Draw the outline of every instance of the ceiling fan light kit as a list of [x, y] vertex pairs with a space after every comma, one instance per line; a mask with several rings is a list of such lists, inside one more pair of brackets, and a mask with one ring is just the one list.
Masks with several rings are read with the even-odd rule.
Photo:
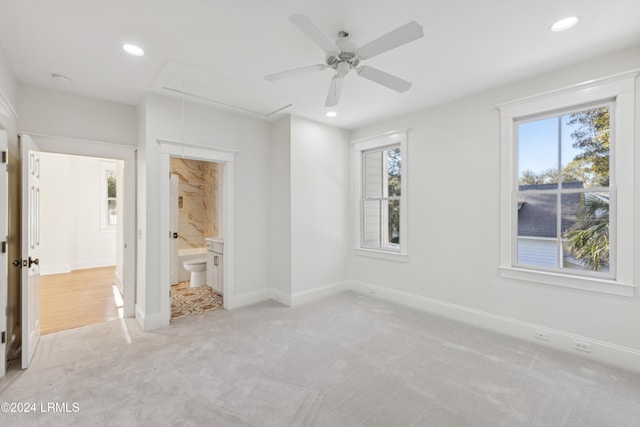
[[398, 77], [372, 67], [360, 64], [361, 60], [369, 59], [420, 38], [424, 35], [422, 26], [414, 21], [408, 23], [358, 48], [348, 40], [349, 33], [341, 30], [335, 43], [331, 41], [313, 21], [305, 15], [293, 15], [288, 19], [296, 26], [312, 41], [326, 53], [325, 64], [318, 64], [294, 69], [265, 76], [265, 80], [274, 81], [328, 68], [335, 70], [335, 74], [331, 81], [326, 100], [325, 106], [330, 107], [336, 106], [339, 102], [345, 76], [354, 68], [358, 75], [400, 93], [405, 92], [411, 87], [411, 83]]

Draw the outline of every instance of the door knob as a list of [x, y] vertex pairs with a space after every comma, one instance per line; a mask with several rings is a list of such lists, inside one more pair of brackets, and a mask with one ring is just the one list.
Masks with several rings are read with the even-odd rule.
[[38, 258], [34, 259], [33, 260], [30, 256], [29, 259], [28, 263], [29, 263], [28, 267], [31, 268], [32, 264], [39, 265], [39, 260]]
[[178, 233], [176, 232], [173, 233], [173, 238], [176, 239], [179, 237]]

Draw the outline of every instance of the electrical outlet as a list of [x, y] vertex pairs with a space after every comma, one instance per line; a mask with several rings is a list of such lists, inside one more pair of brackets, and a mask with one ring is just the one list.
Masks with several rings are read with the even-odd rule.
[[578, 341], [574, 341], [574, 349], [580, 351], [588, 353], [591, 353], [591, 344], [589, 343]]
[[376, 295], [376, 291], [375, 288], [370, 288], [369, 290], [369, 294], [372, 295]]
[[534, 338], [545, 341], [549, 341], [549, 335], [548, 333], [536, 330], [535, 332], [534, 330]]

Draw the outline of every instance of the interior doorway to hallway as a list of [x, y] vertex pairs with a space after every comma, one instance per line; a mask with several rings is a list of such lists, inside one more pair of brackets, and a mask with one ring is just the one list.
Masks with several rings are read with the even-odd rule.
[[42, 334], [108, 321], [123, 316], [123, 271], [124, 267], [122, 210], [123, 204], [124, 162], [120, 160], [41, 152], [40, 157], [41, 212], [40, 259], [40, 329]]
[[123, 270], [124, 308], [124, 317], [133, 317], [135, 310], [135, 294], [136, 290], [135, 275], [136, 234], [136, 218], [135, 214], [136, 200], [135, 194], [136, 174], [136, 146], [113, 144], [90, 140], [31, 134], [32, 138], [36, 141], [41, 152], [93, 157], [101, 159], [113, 159], [123, 161], [124, 177], [120, 194], [123, 198], [122, 213], [123, 241], [117, 244], [123, 248], [124, 264]]
[[[115, 205], [122, 208], [122, 239], [116, 244], [123, 257], [122, 286], [124, 291], [122, 308], [124, 317], [133, 317], [134, 312], [136, 282], [135, 284], [136, 222], [135, 212], [136, 150], [135, 145], [121, 145], [88, 140], [37, 134], [23, 134], [19, 135], [20, 144], [22, 177], [20, 186], [22, 227], [21, 234], [21, 253], [20, 322], [22, 342], [21, 369], [27, 369], [37, 348], [40, 331], [40, 275], [41, 241], [43, 228], [40, 219], [42, 197], [40, 177], [42, 153], [50, 153], [92, 157], [102, 160], [107, 159], [119, 160], [124, 170], [122, 184], [117, 190], [123, 202]], [[105, 202], [99, 209], [107, 214], [99, 214], [108, 226], [112, 218], [121, 217], [108, 212], [114, 208], [109, 196], [108, 188], [102, 198]], [[75, 182], [67, 187], [66, 192], [73, 193], [76, 189], [75, 185], [83, 179], [78, 177]], [[64, 230], [58, 222], [52, 226]], [[85, 263], [75, 269], [80, 269], [88, 267]], [[44, 269], [45, 274], [55, 270]], [[58, 211], [59, 204], [51, 211]], [[54, 199], [59, 202], [63, 198]]]

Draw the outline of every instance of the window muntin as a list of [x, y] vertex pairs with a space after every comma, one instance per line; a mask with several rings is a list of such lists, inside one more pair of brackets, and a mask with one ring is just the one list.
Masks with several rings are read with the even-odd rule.
[[402, 191], [402, 153], [400, 144], [389, 146], [363, 151], [361, 155], [362, 172], [361, 205], [361, 248], [400, 252], [400, 215]]
[[514, 121], [517, 167], [515, 201], [512, 205], [516, 212], [516, 237], [513, 265], [529, 268], [612, 277], [614, 261], [610, 250], [610, 219], [615, 208], [610, 185], [612, 132], [614, 103], [594, 105], [560, 113]]

